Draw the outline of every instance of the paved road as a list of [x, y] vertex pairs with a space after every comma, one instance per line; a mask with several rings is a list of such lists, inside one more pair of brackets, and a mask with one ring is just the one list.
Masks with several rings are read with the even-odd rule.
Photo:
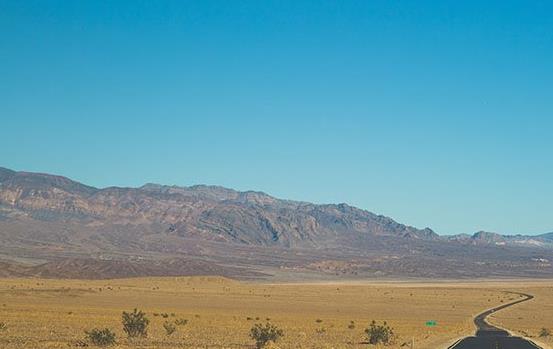
[[486, 322], [486, 317], [495, 312], [514, 305], [531, 300], [534, 296], [526, 294], [513, 293], [523, 296], [523, 298], [513, 302], [502, 305], [486, 311], [476, 316], [474, 322], [477, 328], [475, 336], [467, 337], [452, 345], [447, 349], [542, 349], [532, 342], [519, 337], [513, 337], [506, 331], [496, 327]]

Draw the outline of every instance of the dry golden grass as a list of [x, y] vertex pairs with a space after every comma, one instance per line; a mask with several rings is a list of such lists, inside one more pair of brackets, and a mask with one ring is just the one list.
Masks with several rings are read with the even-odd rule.
[[[527, 291], [536, 295], [535, 300], [497, 314], [495, 320], [510, 329], [525, 330], [534, 335], [539, 328], [550, 326], [553, 318], [553, 282], [541, 282], [518, 284], [511, 282], [462, 283], [385, 283], [267, 284], [241, 283], [217, 277], [197, 277], [193, 278], [152, 278], [99, 281], [18, 279], [0, 279], [0, 322], [7, 323], [7, 328], [0, 331], [0, 349], [27, 348], [64, 348], [75, 347], [79, 340], [83, 340], [85, 330], [108, 327], [116, 331], [118, 344], [114, 348], [250, 348], [254, 342], [248, 336], [250, 328], [257, 322], [269, 321], [284, 329], [285, 335], [277, 344], [280, 348], [364, 348], [364, 330], [371, 320], [386, 321], [394, 328], [398, 336], [394, 348], [414, 339], [417, 348], [436, 348], [455, 338], [473, 333], [472, 317], [483, 310], [509, 300], [513, 295], [503, 291]], [[136, 307], [145, 311], [151, 321], [148, 338], [138, 342], [129, 342], [122, 331], [121, 312]], [[162, 323], [180, 318], [188, 319], [188, 325], [178, 327], [177, 332], [167, 338]], [[436, 320], [438, 325], [432, 328], [424, 326], [426, 320]], [[347, 328], [353, 320], [356, 328]]]

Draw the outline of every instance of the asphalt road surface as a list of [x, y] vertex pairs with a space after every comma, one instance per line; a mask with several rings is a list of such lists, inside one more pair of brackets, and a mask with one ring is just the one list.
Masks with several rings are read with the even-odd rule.
[[495, 312], [514, 305], [520, 303], [531, 300], [534, 296], [527, 294], [518, 294], [524, 297], [516, 301], [502, 305], [486, 311], [476, 316], [474, 322], [477, 328], [475, 336], [465, 338], [452, 345], [447, 349], [542, 349], [532, 342], [519, 337], [513, 337], [506, 331], [496, 327], [486, 322], [486, 317]]

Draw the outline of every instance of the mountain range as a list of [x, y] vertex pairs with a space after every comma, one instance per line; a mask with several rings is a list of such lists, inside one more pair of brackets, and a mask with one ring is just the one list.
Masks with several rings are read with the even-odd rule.
[[549, 277], [553, 275], [553, 233], [536, 236], [511, 236], [479, 231], [473, 235], [440, 236], [429, 228], [419, 229], [347, 204], [318, 204], [278, 199], [262, 192], [241, 192], [217, 186], [200, 185], [188, 187], [147, 184], [137, 188], [96, 188], [56, 175], [14, 171], [0, 167], [0, 276], [21, 276], [107, 278], [131, 276], [215, 274], [248, 279], [263, 278], [290, 279], [414, 277], [431, 278], [486, 277]]
[[548, 233], [532, 236], [519, 234], [515, 235], [504, 235], [497, 233], [480, 231], [470, 235], [464, 234], [449, 236], [448, 239], [454, 241], [476, 244], [512, 245], [513, 246], [533, 246], [547, 248], [553, 248], [553, 233]]

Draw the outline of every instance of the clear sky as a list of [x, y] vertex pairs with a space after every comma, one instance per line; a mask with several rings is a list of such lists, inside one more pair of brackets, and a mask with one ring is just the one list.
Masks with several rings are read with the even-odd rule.
[[278, 197], [324, 203], [346, 202], [418, 227], [429, 226], [441, 234], [470, 233], [481, 229], [506, 233], [536, 233], [553, 231], [553, 1], [240, 1], [0, 1], [0, 167], [61, 174], [94, 186], [138, 186], [148, 182], [183, 185], [216, 184], [243, 190], [261, 190]]

